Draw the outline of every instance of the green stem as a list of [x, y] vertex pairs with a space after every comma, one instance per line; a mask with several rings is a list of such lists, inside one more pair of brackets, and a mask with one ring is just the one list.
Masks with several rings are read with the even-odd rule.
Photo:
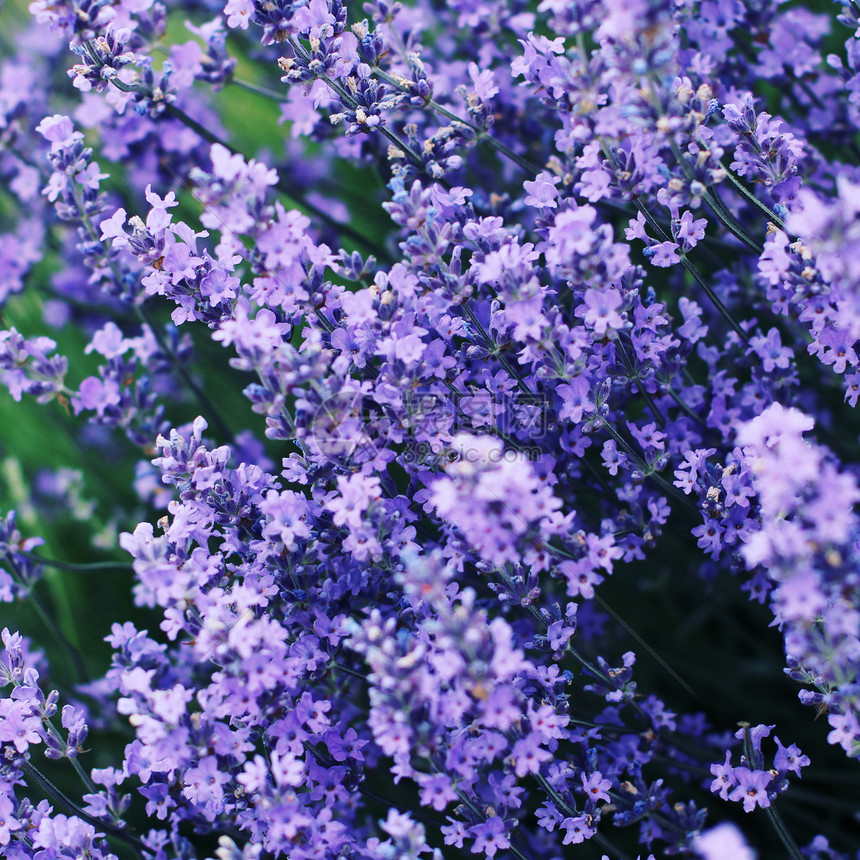
[[[363, 235], [348, 224], [340, 223], [328, 213], [314, 204], [297, 196], [296, 190], [288, 186], [280, 177], [275, 186], [291, 205], [306, 211], [346, 237], [363, 246], [382, 259], [387, 259], [388, 254], [373, 241]], [[181, 122], [209, 143], [222, 145], [232, 154], [239, 154], [247, 161], [248, 157], [209, 130], [176, 106], [168, 104], [165, 108], [165, 113]], [[133, 92], [145, 96], [150, 96], [146, 89], [136, 85], [128, 85], [114, 77], [109, 80], [116, 87], [124, 92]], [[200, 202], [190, 184], [165, 164], [160, 165], [173, 175], [180, 185]]]
[[516, 380], [519, 388], [525, 393], [533, 396], [533, 393], [521, 376], [498, 350], [493, 340], [480, 322], [467, 302], [464, 302], [461, 306], [472, 323], [480, 333], [491, 352], [499, 361], [502, 366], [512, 379]]
[[78, 572], [94, 572], [106, 570], [121, 570], [130, 571], [133, 569], [131, 564], [118, 561], [108, 561], [77, 564], [50, 559], [45, 558], [33, 553], [17, 549], [16, 554], [20, 555], [39, 564], [57, 569]]
[[572, 808], [553, 787], [542, 773], [538, 771], [536, 775], [538, 781], [544, 789], [550, 796], [554, 802], [566, 816], [573, 816], [578, 814], [578, 810], [574, 807]]
[[724, 165], [722, 165], [726, 173], [726, 177], [729, 181], [746, 200], [757, 208], [771, 221], [781, 230], [788, 232], [784, 222], [773, 210], [760, 200], [750, 191], [746, 187], [735, 175], [731, 170]]
[[[702, 195], [724, 226], [749, 249], [760, 255], [762, 249], [762, 245], [749, 236], [720, 199], [716, 191], [706, 187]], [[678, 165], [690, 183], [695, 177], [688, 164], [686, 157], [681, 151], [673, 136], [669, 135], [668, 140]], [[651, 105], [660, 118], [664, 118], [665, 113], [657, 93], [662, 87], [652, 74], [649, 78], [651, 82], [651, 91], [654, 97], [651, 101]]]
[[89, 674], [80, 651], [64, 634], [57, 623], [43, 605], [26, 580], [12, 556], [7, 554], [5, 558], [12, 572], [13, 578], [29, 591], [27, 598], [41, 620], [58, 641], [68, 652], [75, 669], [79, 683], [87, 683], [89, 679]]
[[630, 856], [617, 847], [608, 837], [596, 830], [592, 838], [603, 849], [611, 854], [613, 860], [630, 860]]
[[[760, 254], [763, 248], [762, 244], [749, 236], [731, 212], [722, 201], [715, 188], [705, 188], [702, 196], [710, 206], [721, 222], [739, 241], [756, 254]], [[677, 161], [686, 178], [691, 181], [694, 177], [687, 164], [686, 159], [675, 142], [671, 139], [670, 144]]]
[[616, 443], [621, 445], [642, 472], [644, 476], [652, 479], [666, 492], [676, 498], [684, 505], [698, 513], [696, 506], [677, 488], [670, 484], [643, 460], [626, 439], [609, 423], [604, 421], [603, 428], [615, 439]]
[[[205, 393], [193, 379], [187, 369], [166, 341], [161, 331], [141, 306], [135, 306], [135, 310], [139, 319], [149, 327], [159, 346], [195, 396], [203, 409], [207, 412], [214, 421], [225, 439], [229, 440], [233, 439], [233, 434], [214, 405]], [[94, 225], [83, 209], [83, 204], [79, 197], [76, 184], [73, 191], [80, 213], [81, 222], [94, 240], [103, 246]]]
[[[765, 811], [772, 825], [792, 860], [804, 860], [804, 855], [788, 830], [779, 812], [771, 801]], [[743, 730], [744, 737], [743, 742], [744, 752], [746, 759], [746, 766], [751, 769], [756, 769], [757, 765], [751, 736], [750, 725], [747, 721], [739, 724]]]
[[[296, 196], [295, 190], [288, 187], [280, 177], [275, 187], [294, 205], [303, 208], [330, 226], [378, 253], [375, 244], [347, 224], [343, 224], [337, 221], [329, 214], [307, 200]], [[180, 121], [210, 143], [220, 144], [233, 154], [239, 154], [247, 161], [247, 157], [232, 146], [207, 129], [183, 111], [172, 105], [167, 105], [167, 112], [176, 119]], [[174, 173], [175, 178], [179, 179], [187, 190], [191, 188]]]
[[705, 421], [687, 405], [674, 389], [666, 384], [666, 393], [670, 396], [685, 415], [705, 429], [710, 429]]
[[700, 703], [703, 703], [701, 698], [659, 654], [623, 619], [595, 592], [594, 597], [603, 608], [640, 644], [679, 685], [683, 687], [686, 692]]
[[510, 844], [510, 851], [517, 857], [521, 860], [529, 860], [528, 856], [521, 851], [512, 841]]
[[762, 243], [752, 238], [743, 228], [723, 201], [715, 187], [705, 189], [702, 196], [712, 209], [724, 226], [749, 250], [756, 254], [761, 254], [763, 247]]
[[234, 77], [229, 79], [228, 83], [235, 85], [239, 88], [273, 100], [282, 103], [286, 100], [286, 95], [278, 93], [274, 91]]
[[613, 493], [611, 488], [605, 477], [593, 463], [586, 457], [582, 457], [579, 461], [581, 465], [585, 466], [588, 471], [600, 485], [604, 498], [617, 506], [619, 505], [619, 500]]
[[[709, 284], [704, 279], [689, 259], [686, 254], [680, 253], [680, 258], [683, 265], [726, 321], [745, 344], [749, 344], [749, 338], [740, 326], [734, 319], [722, 301]], [[648, 210], [639, 198], [634, 196], [633, 200], [634, 204], [652, 228], [657, 232], [659, 237], [666, 241], [671, 240], [660, 224]]]
[[666, 420], [650, 393], [646, 390], [642, 382], [635, 373], [635, 369], [633, 361], [627, 352], [622, 341], [620, 339], [616, 341], [619, 351], [626, 366], [631, 375], [630, 379], [636, 386], [643, 398], [646, 402], [655, 420], [661, 428], [666, 426]]
[[[384, 136], [390, 142], [404, 153], [417, 167], [424, 168], [424, 163], [421, 155], [380, 122], [374, 129]], [[323, 81], [338, 97], [343, 104], [353, 110], [357, 110], [361, 106], [347, 91], [340, 83], [322, 74], [318, 79]], [[310, 60], [310, 56], [307, 52], [295, 38], [289, 38], [289, 43], [297, 56], [306, 61]]]
[[584, 657], [572, 646], [569, 643], [564, 651], [571, 654], [580, 664], [584, 668], [588, 671], [595, 677], [601, 680], [607, 685], [612, 686], [611, 679]]
[[[578, 811], [575, 807], [571, 807], [551, 785], [545, 777], [538, 771], [537, 778], [543, 788], [550, 796], [566, 817], [572, 817], [578, 815]], [[614, 859], [621, 860], [629, 860], [629, 857], [616, 846], [606, 836], [595, 829], [595, 833], [592, 837], [597, 844], [611, 853]]]
[[224, 140], [179, 108], [172, 104], [167, 104], [164, 111], [173, 118], [178, 120], [196, 133], [203, 139], [212, 144], [218, 144], [233, 152], [232, 147]]
[[746, 333], [734, 319], [722, 301], [710, 285], [705, 281], [692, 262], [688, 259], [687, 254], [680, 254], [681, 262], [685, 269], [690, 273], [694, 280], [707, 296], [744, 344], [749, 346], [749, 338]]
[[774, 828], [792, 860], [804, 860], [804, 855], [788, 830], [779, 812], [772, 802], [765, 810], [771, 823]]
[[656, 421], [661, 428], [666, 426], [666, 420], [653, 398], [639, 378], [634, 377], [634, 382], [640, 393], [645, 400]]
[[[97, 793], [97, 788], [78, 760], [76, 756], [70, 756], [68, 759], [78, 776], [79, 776], [90, 793]], [[45, 720], [46, 724], [51, 732], [60, 743], [65, 743], [59, 731], [50, 720]]]
[[165, 339], [163, 334], [142, 306], [135, 306], [140, 318], [151, 330], [159, 346], [168, 358], [185, 383], [197, 399], [201, 407], [214, 421], [225, 440], [234, 440], [234, 435], [218, 410], [203, 390], [193, 378], [185, 365], [171, 348]]
[[[519, 155], [506, 145], [490, 135], [488, 131], [473, 123], [458, 116], [434, 100], [430, 99], [425, 102], [426, 106], [442, 116], [452, 121], [468, 128], [475, 132], [478, 139], [486, 141], [492, 147], [531, 175], [537, 175], [542, 168]], [[397, 79], [383, 71], [377, 65], [374, 69], [375, 74], [381, 79], [392, 86], [396, 87], [400, 92], [408, 92], [408, 87], [400, 83]]]
[[56, 802], [61, 804], [78, 817], [92, 825], [98, 830], [104, 831], [109, 835], [121, 840], [131, 846], [136, 857], [140, 858], [140, 850], [150, 854], [154, 854], [141, 840], [109, 823], [90, 815], [86, 812], [58, 788], [28, 760], [22, 766], [22, 770], [47, 794]]
[[79, 649], [71, 643], [45, 608], [35, 594], [31, 591], [28, 597], [40, 618], [64, 648], [68, 651], [80, 683], [88, 683], [89, 675]]
[[331, 666], [341, 672], [363, 681], [367, 680], [366, 676], [338, 662], [332, 661]]

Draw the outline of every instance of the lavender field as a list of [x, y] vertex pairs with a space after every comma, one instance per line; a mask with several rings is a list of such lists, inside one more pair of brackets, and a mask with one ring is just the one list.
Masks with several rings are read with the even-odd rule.
[[403, 0], [0, 0], [0, 857], [16, 860], [661, 860], [860, 860], [860, 346], [860, 2], [757, 0]]

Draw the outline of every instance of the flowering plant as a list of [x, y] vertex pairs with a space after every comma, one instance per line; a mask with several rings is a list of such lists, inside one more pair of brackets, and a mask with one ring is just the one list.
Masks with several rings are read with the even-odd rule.
[[[857, 859], [856, 765], [860, 744], [860, 497], [854, 411], [860, 393], [860, 4], [717, 0], [413, 0], [37, 0], [3, 9], [0, 72], [0, 371], [11, 447], [18, 410], [72, 439], [68, 461], [6, 460], [7, 514], [0, 525], [0, 598], [11, 606], [0, 652], [0, 849], [6, 858], [428, 860], [473, 855], [524, 860], [566, 858]], [[94, 604], [86, 617], [72, 609], [83, 594]]]

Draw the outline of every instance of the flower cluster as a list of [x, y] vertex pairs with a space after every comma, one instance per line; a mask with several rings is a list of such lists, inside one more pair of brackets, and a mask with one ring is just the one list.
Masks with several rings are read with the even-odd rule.
[[776, 795], [787, 788], [787, 776], [790, 771], [800, 777], [802, 768], [810, 764], [809, 758], [801, 753], [795, 743], [786, 748], [778, 738], [774, 739], [777, 746], [777, 752], [773, 760], [773, 768], [763, 769], [764, 758], [761, 748], [761, 740], [769, 736], [774, 726], [759, 725], [740, 729], [736, 735], [739, 740], [748, 735], [752, 759], [742, 756], [742, 764], [736, 768], [731, 765], [732, 752], [727, 750], [724, 764], [712, 764], [710, 769], [715, 778], [711, 785], [711, 791], [719, 794], [722, 799], [742, 802], [745, 812], [752, 812], [756, 807], [767, 808]]
[[[98, 479], [134, 474], [125, 497], [101, 499], [119, 527], [112, 561], [79, 561], [110, 541], [67, 469], [48, 476], [54, 503], [33, 505], [17, 481], [0, 533], [0, 602], [30, 605], [55, 642], [39, 653], [21, 633], [2, 630], [0, 715], [0, 853], [16, 860], [135, 857], [141, 860], [439, 860], [443, 857], [747, 860], [758, 856], [846, 860], [855, 822], [835, 804], [827, 821], [789, 811], [831, 801], [814, 764], [860, 756], [860, 495], [853, 413], [860, 395], [860, 144], [860, 7], [807, 9], [777, 0], [607, 0], [351, 2], [344, 0], [34, 0], [30, 24], [9, 24], [11, 54], [0, 62], [0, 380], [11, 396], [50, 408]], [[84, 625], [65, 604], [75, 578], [126, 566], [134, 608]], [[786, 675], [824, 722], [780, 696]], [[102, 666], [84, 641], [97, 628], [111, 652]], [[794, 741], [766, 759], [761, 742], [777, 730]], [[63, 530], [63, 498], [74, 500], [75, 535]], [[78, 684], [50, 674], [63, 659], [74, 663]], [[844, 56], [821, 54], [846, 24]]]

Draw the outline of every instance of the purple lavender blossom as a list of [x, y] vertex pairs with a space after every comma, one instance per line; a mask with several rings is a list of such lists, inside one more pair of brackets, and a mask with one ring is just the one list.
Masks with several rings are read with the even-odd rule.
[[[0, 379], [15, 400], [57, 401], [76, 446], [101, 469], [135, 449], [135, 512], [104, 498], [112, 523], [91, 541], [95, 551], [117, 532], [140, 622], [102, 618], [113, 658], [97, 680], [61, 681], [21, 635], [3, 629], [0, 684], [0, 846], [10, 858], [134, 856], [186, 860], [214, 851], [220, 860], [343, 858], [439, 860], [446, 849], [497, 858], [548, 860], [566, 854], [750, 858], [771, 848], [766, 823], [791, 858], [849, 860], [789, 810], [822, 786], [810, 773], [825, 742], [860, 754], [859, 486], [849, 418], [860, 397], [858, 294], [858, 11], [855, 3], [832, 15], [786, 4], [647, 0], [388, 2], [262, 0], [164, 4], [143, 0], [36, 0], [0, 65], [0, 209], [28, 213], [0, 232], [0, 298], [10, 322], [0, 334]], [[105, 572], [49, 555], [80, 544], [18, 492], [0, 530], [0, 601], [30, 600], [69, 656], [75, 650], [51, 615], [63, 577]], [[746, 702], [750, 666], [788, 676], [822, 719], [803, 728], [757, 688]], [[739, 637], [762, 651], [705, 675], [690, 630], [721, 657]], [[777, 654], [737, 607], [744, 591], [773, 624]], [[267, 99], [281, 134], [235, 123]], [[844, 56], [821, 57], [836, 21], [846, 26]], [[726, 802], [755, 815], [743, 831], [727, 822]], [[735, 731], [741, 705], [768, 721]]]

